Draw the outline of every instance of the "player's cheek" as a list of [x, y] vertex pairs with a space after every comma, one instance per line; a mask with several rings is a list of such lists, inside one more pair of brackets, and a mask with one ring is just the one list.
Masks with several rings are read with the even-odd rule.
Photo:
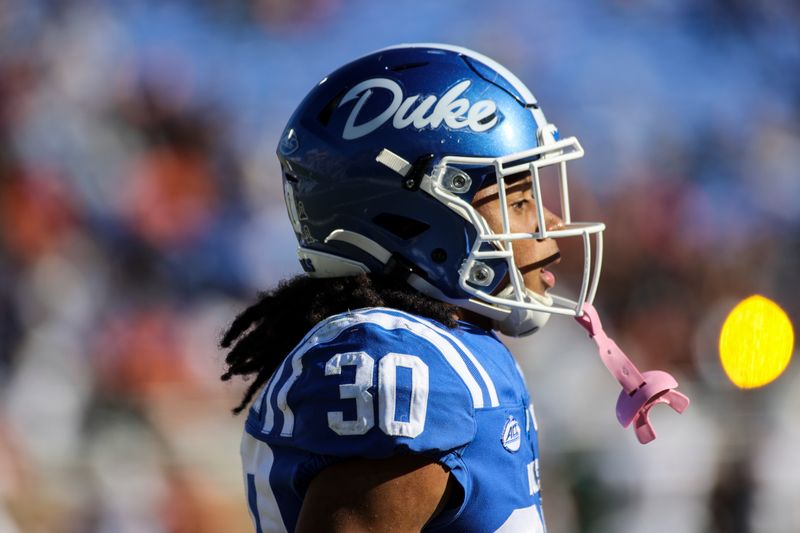
[[520, 232], [531, 233], [535, 231], [536, 225], [535, 209], [532, 209], [527, 203], [525, 208], [519, 210], [515, 214]]
[[[517, 241], [516, 242], [514, 250], [515, 261], [519, 267], [523, 267], [534, 263], [541, 258], [537, 252], [537, 243], [528, 239]], [[524, 277], [532, 277], [530, 273], [526, 273]]]
[[512, 232], [529, 233], [534, 231], [535, 225], [535, 216], [532, 217], [529, 211], [524, 209], [509, 209], [509, 226]]

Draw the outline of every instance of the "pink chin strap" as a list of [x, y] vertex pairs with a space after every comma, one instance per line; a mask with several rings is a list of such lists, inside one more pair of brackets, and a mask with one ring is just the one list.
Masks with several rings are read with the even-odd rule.
[[616, 416], [621, 425], [626, 428], [633, 422], [635, 433], [640, 443], [645, 444], [656, 438], [656, 433], [649, 419], [649, 411], [656, 404], [665, 403], [681, 414], [689, 405], [690, 401], [687, 396], [675, 390], [679, 386], [674, 377], [667, 372], [655, 370], [641, 373], [614, 341], [604, 333], [597, 311], [591, 304], [585, 303], [583, 307], [583, 315], [575, 318], [578, 323], [588, 331], [590, 338], [594, 339], [598, 347], [600, 357], [609, 371], [623, 387], [616, 404]]

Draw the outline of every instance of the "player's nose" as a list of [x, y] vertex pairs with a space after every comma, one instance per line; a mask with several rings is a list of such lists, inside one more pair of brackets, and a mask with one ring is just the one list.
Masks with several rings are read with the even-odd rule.
[[[545, 226], [547, 231], [556, 231], [564, 228], [564, 222], [559, 216], [548, 209], [544, 207], [544, 218]], [[545, 239], [536, 239], [540, 242]], [[537, 232], [539, 231], [538, 224], [537, 226]]]

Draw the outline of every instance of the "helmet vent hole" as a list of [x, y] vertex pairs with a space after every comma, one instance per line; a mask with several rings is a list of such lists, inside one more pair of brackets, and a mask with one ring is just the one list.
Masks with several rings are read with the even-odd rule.
[[428, 65], [428, 62], [412, 62], [414, 63], [409, 63], [397, 65], [389, 68], [390, 71], [397, 72], [417, 68]]
[[431, 227], [423, 222], [400, 215], [388, 213], [381, 213], [373, 218], [373, 222], [377, 225], [390, 232], [403, 240], [407, 240], [415, 237], [421, 234]]
[[333, 112], [338, 106], [341, 100], [344, 96], [349, 88], [346, 88], [341, 91], [325, 105], [321, 111], [317, 114], [317, 119], [323, 126], [327, 127]]
[[497, 115], [496, 113], [493, 113], [489, 115], [485, 117], [484, 117], [478, 121], [481, 124], [487, 124], [494, 120], [496, 120], [495, 119]]

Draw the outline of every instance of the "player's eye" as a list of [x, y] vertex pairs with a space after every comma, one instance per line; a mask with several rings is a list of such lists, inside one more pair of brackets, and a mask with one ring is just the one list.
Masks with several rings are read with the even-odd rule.
[[510, 203], [510, 207], [514, 210], [521, 210], [525, 207], [529, 200], [525, 199], [521, 199]]

